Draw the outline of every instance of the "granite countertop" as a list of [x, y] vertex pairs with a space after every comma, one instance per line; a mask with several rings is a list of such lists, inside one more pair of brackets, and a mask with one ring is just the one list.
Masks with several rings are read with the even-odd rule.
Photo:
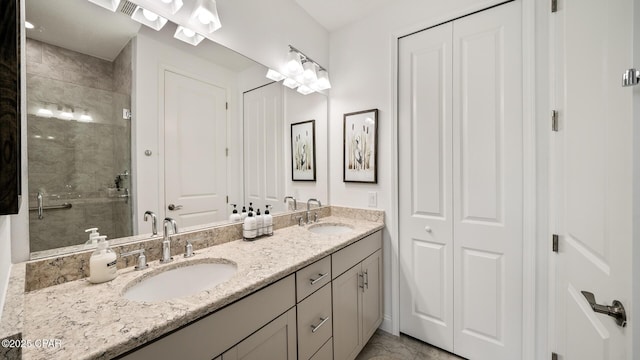
[[[113, 281], [101, 284], [91, 284], [85, 279], [78, 280], [34, 291], [24, 294], [24, 304], [22, 338], [35, 344], [36, 339], [40, 345], [23, 348], [23, 359], [105, 359], [120, 355], [164, 334], [183, 326], [274, 282], [325, 256], [330, 254], [384, 227], [383, 223], [336, 216], [321, 218], [320, 223], [332, 223], [347, 224], [354, 228], [353, 232], [337, 235], [323, 235], [311, 233], [306, 227], [293, 226], [276, 230], [274, 236], [262, 238], [252, 242], [239, 240], [199, 250], [194, 258], [187, 259], [175, 257], [173, 263], [162, 265], [154, 260], [147, 271], [134, 271], [133, 267], [118, 270], [118, 277]], [[229, 280], [209, 290], [187, 297], [153, 303], [137, 302], [120, 296], [130, 283], [147, 273], [166, 267], [176, 267], [179, 263], [201, 262], [206, 260], [225, 259], [237, 264], [237, 273]]]

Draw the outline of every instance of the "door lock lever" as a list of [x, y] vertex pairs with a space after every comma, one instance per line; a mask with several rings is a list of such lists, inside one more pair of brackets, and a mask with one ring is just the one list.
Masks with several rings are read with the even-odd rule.
[[589, 303], [594, 312], [601, 313], [605, 314], [612, 317], [616, 320], [618, 326], [625, 327], [627, 322], [626, 316], [626, 312], [622, 303], [618, 300], [614, 300], [611, 306], [597, 304], [593, 293], [585, 291], [580, 291]]

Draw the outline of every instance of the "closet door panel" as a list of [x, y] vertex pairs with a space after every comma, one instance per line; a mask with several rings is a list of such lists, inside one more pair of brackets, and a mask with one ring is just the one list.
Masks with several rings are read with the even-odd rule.
[[453, 137], [454, 277], [454, 311], [455, 315], [454, 352], [473, 359], [513, 359], [521, 357], [522, 271], [522, 78], [521, 23], [521, 4], [516, 1], [456, 20], [453, 26], [453, 49], [454, 55], [453, 74]]
[[400, 214], [401, 314], [400, 326], [402, 332], [453, 352], [453, 305], [452, 200], [452, 148], [451, 135], [452, 113], [452, 71], [452, 24], [448, 23], [401, 39], [399, 43], [399, 118]]

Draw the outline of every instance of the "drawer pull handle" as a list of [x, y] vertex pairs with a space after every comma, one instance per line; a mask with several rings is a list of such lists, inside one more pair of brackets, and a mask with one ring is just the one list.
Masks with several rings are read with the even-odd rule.
[[315, 285], [316, 283], [320, 281], [328, 275], [328, 273], [323, 273], [325, 274], [320, 273], [318, 278], [314, 279], [310, 279], [310, 283], [311, 285]]
[[311, 325], [312, 331], [312, 333], [314, 333], [323, 325], [329, 320], [329, 317], [325, 317], [327, 318], [320, 318], [321, 322], [317, 325]]
[[364, 274], [364, 278], [363, 280], [364, 284], [363, 284], [366, 288], [367, 290], [368, 288], [368, 270], [365, 270]]

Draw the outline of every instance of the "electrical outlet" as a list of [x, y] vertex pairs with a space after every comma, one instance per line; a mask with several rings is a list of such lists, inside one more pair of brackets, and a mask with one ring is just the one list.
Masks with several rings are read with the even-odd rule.
[[373, 208], [377, 207], [377, 192], [369, 192], [368, 195], [368, 206]]

